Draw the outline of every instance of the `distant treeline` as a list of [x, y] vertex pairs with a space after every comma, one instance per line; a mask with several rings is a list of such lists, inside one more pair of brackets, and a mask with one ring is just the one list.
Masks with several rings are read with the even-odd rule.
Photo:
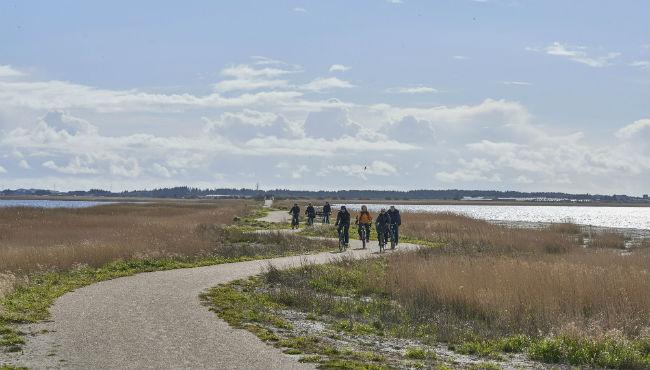
[[202, 189], [184, 186], [179, 187], [117, 192], [112, 192], [100, 189], [93, 189], [86, 191], [77, 191], [61, 192], [39, 189], [22, 189], [1, 191], [0, 195], [10, 196], [31, 195], [51, 195], [109, 197], [193, 198], [222, 197], [260, 198], [273, 196], [278, 199], [287, 198], [353, 199], [366, 200], [415, 200], [422, 199], [445, 200], [459, 200], [465, 198], [504, 199], [564, 200], [593, 201], [635, 202], [647, 200], [646, 196], [642, 198], [622, 195], [574, 194], [555, 192], [532, 192], [481, 190], [462, 190], [458, 189], [438, 190], [416, 190], [404, 191], [382, 190], [358, 190], [314, 191], [280, 189], [270, 190], [239, 189], [229, 188]]

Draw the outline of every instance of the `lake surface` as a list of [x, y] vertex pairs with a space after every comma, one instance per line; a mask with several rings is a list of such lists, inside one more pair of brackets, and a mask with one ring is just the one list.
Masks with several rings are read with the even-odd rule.
[[69, 200], [39, 200], [41, 199], [27, 200], [0, 199], [0, 207], [24, 207], [47, 208], [85, 208], [100, 205], [111, 204], [116, 202], [83, 201]]
[[[602, 207], [580, 206], [517, 206], [495, 205], [395, 205], [402, 212], [452, 212], [490, 221], [519, 222], [533, 222], [537, 223], [560, 222], [568, 220], [578, 224], [605, 227], [639, 229], [650, 230], [650, 207]], [[388, 204], [368, 204], [368, 209], [373, 212], [377, 212], [382, 208], [389, 208]], [[360, 210], [362, 204], [344, 204], [350, 209], [356, 211]]]

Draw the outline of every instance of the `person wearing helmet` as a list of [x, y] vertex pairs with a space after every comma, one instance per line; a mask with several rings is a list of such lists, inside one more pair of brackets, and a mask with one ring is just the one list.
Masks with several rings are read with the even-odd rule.
[[[365, 239], [366, 243], [369, 242], [370, 234], [370, 230], [372, 222], [372, 217], [368, 210], [366, 205], [362, 205], [361, 212], [357, 215], [355, 223], [358, 225], [358, 231], [360, 239], [363, 235], [362, 232], [365, 231]], [[365, 243], [364, 246], [365, 249]]]
[[399, 228], [401, 225], [401, 217], [399, 212], [400, 211], [395, 208], [395, 206], [390, 206], [390, 208], [387, 212], [390, 218], [390, 225], [391, 231], [393, 235], [391, 236], [394, 238], [395, 244], [396, 245], [398, 244], [399, 238]]
[[293, 206], [288, 213], [292, 215], [291, 227], [292, 229], [297, 228], [295, 229], [299, 228], [300, 207], [295, 202]]
[[389, 229], [391, 221], [390, 217], [388, 213], [385, 208], [382, 208], [378, 216], [377, 217], [375, 225], [378, 236], [379, 245], [388, 243], [389, 239]]
[[335, 225], [340, 236], [343, 231], [344, 238], [344, 242], [347, 248], [349, 241], [349, 236], [350, 218], [350, 214], [347, 210], [345, 206], [341, 206], [340, 210], [337, 215]]

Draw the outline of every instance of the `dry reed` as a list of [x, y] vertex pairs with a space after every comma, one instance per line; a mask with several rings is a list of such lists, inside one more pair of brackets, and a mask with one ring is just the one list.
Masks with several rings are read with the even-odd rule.
[[235, 216], [249, 213], [253, 208], [253, 204], [243, 201], [224, 200], [212, 202], [175, 202], [136, 204], [112, 204], [81, 209], [46, 209], [19, 207], [0, 208], [0, 272], [9, 272], [18, 275], [50, 269], [68, 269], [80, 264], [98, 266], [117, 259], [181, 255], [188, 256], [203, 253], [213, 247], [212, 243], [197, 232], [197, 227], [202, 223], [221, 224], [230, 224]]

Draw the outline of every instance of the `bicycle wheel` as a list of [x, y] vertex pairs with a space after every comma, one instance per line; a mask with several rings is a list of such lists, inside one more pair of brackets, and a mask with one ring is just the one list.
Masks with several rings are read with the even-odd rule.
[[365, 249], [366, 247], [366, 232], [365, 227], [362, 227], [361, 230], [360, 236], [362, 243], [362, 248]]

